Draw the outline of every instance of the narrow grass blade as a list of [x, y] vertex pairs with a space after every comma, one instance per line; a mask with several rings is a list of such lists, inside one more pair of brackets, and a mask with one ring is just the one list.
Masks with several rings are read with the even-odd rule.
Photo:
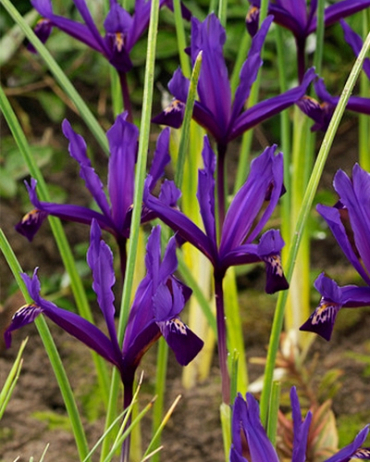
[[1, 420], [14, 389], [19, 377], [22, 366], [23, 361], [22, 356], [24, 349], [27, 343], [28, 338], [26, 338], [21, 344], [16, 358], [6, 380], [0, 393], [0, 420]]

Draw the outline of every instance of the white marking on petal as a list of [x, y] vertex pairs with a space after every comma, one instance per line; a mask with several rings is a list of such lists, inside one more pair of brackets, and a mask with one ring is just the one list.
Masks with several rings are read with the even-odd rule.
[[314, 325], [328, 322], [329, 321], [333, 323], [335, 321], [335, 317], [338, 310], [338, 306], [337, 305], [332, 303], [333, 302], [324, 302], [322, 301], [317, 309], [314, 313], [312, 319], [312, 325]]
[[272, 268], [273, 272], [279, 276], [279, 277], [283, 277], [283, 272], [280, 255], [271, 255], [267, 257], [266, 256], [265, 260]]
[[173, 332], [178, 333], [183, 335], [187, 335], [187, 330], [186, 326], [181, 320], [177, 318], [174, 318], [166, 322], [166, 324], [171, 332]]

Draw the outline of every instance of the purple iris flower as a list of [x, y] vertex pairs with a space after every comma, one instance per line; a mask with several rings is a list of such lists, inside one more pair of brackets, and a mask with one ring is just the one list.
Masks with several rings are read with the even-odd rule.
[[[68, 121], [64, 120], [62, 126], [64, 134], [69, 141], [69, 153], [80, 164], [80, 174], [100, 210], [100, 211], [80, 206], [43, 202], [38, 199], [36, 189], [36, 180], [32, 179], [30, 184], [26, 184], [34, 210], [27, 214], [16, 226], [16, 230], [31, 240], [39, 229], [44, 219], [49, 215], [55, 216], [65, 220], [83, 223], [90, 225], [93, 219], [97, 220], [101, 228], [111, 233], [115, 238], [120, 250], [122, 271], [124, 272], [126, 257], [126, 241], [129, 237], [134, 191], [134, 181], [139, 131], [137, 127], [126, 120], [127, 112], [118, 116], [114, 124], [107, 133], [110, 149], [110, 154], [108, 162], [108, 175], [107, 188], [110, 202], [104, 191], [103, 183], [93, 168], [86, 152], [86, 144], [82, 136], [75, 133]], [[160, 135], [157, 142], [157, 146], [150, 171], [151, 181], [147, 186], [150, 190], [154, 188], [156, 183], [163, 174], [165, 165], [170, 161], [169, 150], [169, 129], [165, 129]], [[149, 210], [142, 209], [142, 223], [154, 218]]]
[[[195, 246], [211, 261], [218, 279], [222, 279], [227, 269], [231, 266], [259, 262], [265, 262], [267, 275], [266, 292], [271, 293], [287, 288], [287, 282], [283, 274], [280, 258], [280, 252], [284, 244], [278, 230], [268, 230], [262, 235], [258, 244], [252, 244], [263, 229], [275, 208], [283, 190], [283, 160], [282, 153], [275, 155], [276, 146], [269, 147], [257, 158], [252, 162], [248, 179], [235, 196], [228, 210], [220, 232], [220, 244], [217, 243], [215, 218], [215, 181], [216, 157], [206, 136], [204, 140], [203, 156], [204, 168], [199, 171], [197, 197], [204, 226], [204, 232], [179, 210], [172, 207], [152, 195], [147, 187], [144, 193], [144, 203], [151, 210], [164, 222], [175, 231], [179, 237]], [[267, 207], [262, 211], [265, 200], [269, 201]]]
[[[323, 79], [319, 79], [314, 85], [316, 93], [322, 102], [320, 103], [311, 97], [305, 96], [297, 103], [303, 112], [314, 120], [315, 124], [311, 127], [311, 131], [315, 131], [319, 130], [326, 131], [336, 106], [340, 98], [330, 95], [325, 86]], [[351, 47], [355, 55], [358, 56], [363, 44], [362, 38], [349, 27], [343, 19], [340, 22], [344, 32], [344, 38]], [[350, 96], [347, 104], [346, 109], [359, 113], [370, 115], [370, 98], [355, 96]], [[365, 58], [363, 65], [363, 69], [370, 80], [370, 58]]]
[[351, 180], [341, 169], [337, 173], [334, 180], [334, 187], [340, 198], [339, 202], [333, 207], [318, 204], [317, 209], [328, 225], [349, 261], [365, 282], [365, 286], [361, 287], [350, 285], [341, 287], [322, 273], [315, 282], [315, 287], [320, 293], [322, 297], [319, 305], [307, 321], [301, 326], [300, 330], [315, 332], [327, 340], [330, 340], [337, 315], [340, 309], [366, 306], [370, 305], [370, 174], [356, 164], [353, 169]]
[[132, 396], [132, 388], [135, 372], [143, 355], [154, 342], [162, 335], [174, 352], [177, 360], [182, 365], [186, 365], [198, 354], [204, 343], [180, 320], [179, 315], [190, 296], [191, 290], [172, 275], [177, 268], [176, 245], [174, 238], [169, 241], [165, 254], [161, 261], [160, 238], [160, 226], [154, 227], [148, 241], [146, 259], [147, 274], [138, 287], [129, 317], [122, 348], [119, 346], [114, 319], [115, 308], [112, 288], [115, 282], [115, 276], [113, 266], [113, 255], [109, 247], [101, 238], [101, 231], [96, 220], [93, 220], [91, 228], [91, 239], [87, 259], [93, 275], [93, 288], [97, 296], [98, 303], [105, 319], [108, 336], [93, 324], [76, 314], [60, 308], [40, 296], [40, 284], [36, 269], [32, 277], [21, 274], [33, 302], [19, 309], [15, 314], [5, 334], [5, 341], [8, 348], [11, 344], [11, 332], [32, 322], [38, 315], [42, 313], [71, 335], [75, 337], [119, 369], [122, 381], [125, 387], [125, 407], [130, 403]]
[[[168, 205], [169, 190], [173, 189], [172, 196], [177, 197], [179, 193], [173, 183], [165, 182], [159, 198], [154, 197], [147, 186], [144, 191], [144, 203], [165, 223], [176, 232], [177, 239], [187, 241], [201, 251], [210, 261], [214, 268], [214, 275], [219, 358], [222, 381], [222, 396], [225, 403], [230, 401], [230, 383], [227, 366], [226, 330], [224, 310], [223, 281], [226, 271], [230, 266], [258, 262], [265, 262], [267, 275], [266, 290], [269, 294], [289, 287], [282, 270], [280, 255], [284, 243], [278, 230], [268, 230], [262, 235], [258, 244], [253, 243], [264, 227], [276, 206], [283, 189], [283, 159], [281, 153], [275, 156], [275, 146], [266, 149], [263, 154], [252, 162], [248, 179], [235, 196], [224, 219], [220, 221], [220, 240], [218, 244], [215, 216], [215, 179], [216, 157], [210, 146], [208, 137], [205, 137], [203, 152], [204, 169], [199, 171], [197, 196], [204, 227], [204, 231], [179, 210]], [[269, 203], [263, 211], [263, 205], [267, 199]]]
[[[129, 111], [128, 120], [132, 122], [132, 115], [130, 97], [125, 74], [130, 71], [132, 67], [130, 52], [148, 26], [150, 18], [151, 0], [135, 0], [135, 11], [132, 16], [120, 6], [117, 0], [110, 0], [110, 9], [104, 22], [105, 36], [101, 35], [98, 28], [95, 24], [85, 0], [73, 0], [74, 3], [84, 22], [79, 22], [54, 14], [51, 0], [31, 0], [31, 4], [40, 14], [43, 18], [37, 23], [34, 32], [44, 44], [51, 33], [53, 27], [56, 27], [102, 54], [118, 72], [120, 79], [125, 109]], [[173, 10], [172, 0], [160, 0], [160, 7], [166, 5]], [[191, 15], [188, 9], [182, 5], [182, 15], [189, 20]], [[30, 44], [29, 49], [34, 52], [34, 47]]]
[[[219, 157], [224, 157], [228, 143], [249, 129], [295, 103], [304, 95], [309, 84], [314, 79], [314, 69], [309, 70], [305, 76], [301, 85], [280, 95], [261, 102], [245, 110], [245, 105], [250, 94], [251, 87], [257, 77], [258, 71], [262, 64], [261, 52], [264, 41], [273, 18], [269, 16], [263, 23], [261, 28], [253, 39], [249, 53], [240, 73], [240, 82], [233, 102], [226, 63], [223, 54], [223, 48], [226, 38], [226, 33], [219, 20], [215, 15], [211, 14], [202, 22], [192, 17], [192, 37], [190, 51], [193, 65], [198, 54], [202, 50], [202, 64], [198, 84], [198, 90], [199, 100], [195, 102], [193, 118], [202, 126], [216, 139]], [[184, 77], [179, 68], [174, 74], [168, 86], [170, 91], [174, 97], [172, 104], [159, 115], [154, 118], [154, 122], [177, 128], [181, 126], [190, 81]]]
[[[302, 81], [305, 69], [305, 49], [308, 36], [316, 31], [317, 25], [317, 18], [316, 14], [318, 1], [314, 0], [308, 2], [305, 0], [270, 0], [268, 9], [268, 13], [274, 16], [274, 22], [288, 29], [293, 33], [296, 42], [298, 59], [298, 70], [299, 80]], [[325, 8], [324, 13], [324, 23], [325, 27], [331, 26], [340, 20], [364, 9], [370, 6], [370, 0], [342, 0]], [[251, 8], [246, 20], [247, 28], [252, 36], [256, 33], [259, 17], [260, 0], [249, 0], [251, 4]]]
[[[150, 18], [151, 1], [135, 0], [135, 11], [132, 16], [120, 6], [117, 0], [110, 0], [110, 9], [104, 22], [105, 36], [101, 35], [98, 28], [95, 24], [85, 0], [72, 0], [85, 23], [82, 23], [54, 14], [51, 0], [31, 0], [31, 4], [40, 14], [42, 18], [36, 26], [35, 33], [44, 44], [51, 33], [52, 27], [56, 27], [102, 54], [119, 72], [128, 72], [133, 66], [129, 55], [133, 47], [148, 26]], [[172, 8], [172, 0], [160, 0], [160, 7], [166, 5]], [[190, 12], [182, 6], [183, 15], [190, 20]], [[35, 50], [31, 46], [31, 51]]]
[[[250, 393], [247, 393], [245, 401], [239, 393], [236, 399], [233, 407], [232, 426], [232, 445], [230, 453], [230, 462], [279, 462], [279, 458], [277, 452], [268, 438], [265, 430], [260, 420], [258, 403]], [[312, 415], [310, 410], [303, 421], [300, 406], [295, 386], [292, 388], [290, 394], [291, 402], [294, 434], [292, 462], [305, 462], [306, 458], [306, 450], [309, 428], [311, 423]], [[370, 448], [360, 448], [366, 438], [369, 431], [368, 424], [364, 429], [360, 431], [353, 442], [325, 461], [326, 462], [347, 462], [352, 458], [357, 458], [365, 460], [370, 460]], [[244, 457], [243, 448], [243, 439], [247, 442], [249, 452], [248, 459]]]

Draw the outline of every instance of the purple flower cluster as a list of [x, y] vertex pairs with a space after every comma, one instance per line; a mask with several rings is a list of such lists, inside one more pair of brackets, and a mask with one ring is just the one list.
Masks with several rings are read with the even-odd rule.
[[[233, 407], [232, 424], [232, 445], [230, 455], [230, 462], [279, 462], [278, 454], [269, 439], [259, 417], [259, 406], [253, 395], [247, 393], [245, 401], [240, 394], [236, 397]], [[306, 459], [306, 453], [308, 437], [312, 416], [310, 410], [303, 420], [297, 393], [295, 387], [292, 387], [290, 394], [291, 402], [294, 434], [292, 462], [304, 462]], [[352, 443], [342, 449], [336, 454], [329, 458], [324, 462], [348, 462], [353, 458], [370, 460], [370, 448], [361, 448], [369, 432], [369, 424], [363, 430], [361, 430]], [[244, 442], [246, 442], [249, 452], [248, 460], [244, 455]]]
[[20, 308], [15, 314], [10, 325], [4, 334], [7, 347], [11, 345], [11, 332], [34, 321], [37, 316], [42, 313], [71, 335], [79, 340], [119, 369], [123, 384], [127, 387], [132, 388], [135, 372], [143, 355], [158, 338], [163, 335], [181, 365], [186, 365], [198, 354], [204, 343], [180, 320], [179, 315], [191, 294], [191, 290], [172, 275], [177, 267], [175, 238], [170, 239], [165, 255], [161, 261], [160, 238], [160, 227], [155, 227], [148, 241], [146, 259], [147, 274], [138, 287], [129, 317], [122, 349], [119, 345], [114, 320], [115, 308], [112, 288], [115, 282], [115, 275], [113, 267], [113, 255], [109, 247], [101, 238], [101, 231], [97, 221], [93, 219], [91, 227], [91, 241], [87, 256], [87, 260], [93, 275], [93, 288], [96, 294], [98, 303], [104, 317], [108, 333], [108, 336], [93, 324], [76, 314], [60, 308], [40, 296], [40, 284], [36, 269], [31, 278], [26, 274], [21, 274], [33, 302]]

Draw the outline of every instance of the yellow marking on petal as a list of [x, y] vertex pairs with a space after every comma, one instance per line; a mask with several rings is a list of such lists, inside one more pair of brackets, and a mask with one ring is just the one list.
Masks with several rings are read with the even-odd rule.
[[183, 335], [187, 335], [187, 332], [185, 324], [179, 319], [177, 318], [173, 318], [167, 322], [171, 330], [173, 326], [174, 330], [182, 334]]
[[176, 99], [174, 99], [164, 110], [165, 113], [169, 113], [173, 111], [180, 111], [183, 104], [180, 100]]
[[283, 272], [280, 255], [271, 255], [267, 257], [266, 260], [271, 266], [275, 274], [276, 274], [280, 277], [283, 277]]
[[36, 309], [40, 307], [37, 304], [33, 303], [29, 304], [26, 304], [20, 307], [14, 314], [12, 318], [13, 319], [14, 319], [21, 314], [31, 309]]
[[122, 33], [118, 32], [116, 32], [115, 35], [115, 44], [118, 51], [121, 52], [124, 46], [124, 37]]
[[323, 302], [317, 309], [314, 313], [313, 317], [312, 318], [312, 324], [314, 325], [327, 322], [328, 320], [332, 320], [334, 318], [337, 311], [337, 306], [332, 303], [327, 302], [327, 303]]
[[251, 21], [253, 20], [255, 16], [259, 13], [259, 8], [255, 6], [252, 6], [249, 10], [246, 17], [246, 21], [250, 22]]
[[24, 216], [22, 219], [22, 223], [24, 223], [28, 221], [33, 221], [38, 218], [37, 217], [37, 216], [40, 212], [41, 211], [37, 209], [33, 209], [25, 215]]

